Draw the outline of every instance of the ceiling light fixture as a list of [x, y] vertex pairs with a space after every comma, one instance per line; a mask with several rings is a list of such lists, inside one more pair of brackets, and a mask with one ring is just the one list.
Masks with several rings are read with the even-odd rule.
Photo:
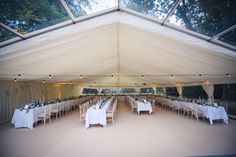
[[18, 78], [21, 78], [21, 74], [18, 74]]
[[46, 80], [43, 80], [44, 85], [46, 82]]
[[174, 75], [171, 75], [171, 78], [174, 78]]
[[82, 79], [82, 75], [80, 75], [80, 79]]
[[144, 75], [142, 75], [142, 79], [144, 79]]
[[51, 77], [53, 76], [49, 75], [49, 79], [53, 78]]
[[15, 77], [14, 81], [17, 82], [17, 79]]
[[231, 75], [229, 74], [225, 74], [228, 76], [226, 77], [231, 77]]

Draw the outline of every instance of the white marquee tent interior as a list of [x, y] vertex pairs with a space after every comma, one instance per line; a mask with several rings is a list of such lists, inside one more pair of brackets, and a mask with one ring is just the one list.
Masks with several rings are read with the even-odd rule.
[[[2, 94], [3, 104], [11, 104], [11, 109], [7, 109], [9, 114], [4, 113], [4, 120], [9, 119], [15, 107], [16, 103], [21, 105], [31, 100], [43, 99], [43, 92], [39, 95], [31, 85], [42, 84], [43, 80], [47, 81], [47, 86], [51, 86], [54, 94], [45, 96], [47, 100], [57, 97], [75, 96], [81, 93], [83, 87], [132, 87], [147, 86], [152, 87], [165, 86], [215, 84], [236, 83], [236, 53], [232, 50], [225, 48], [187, 34], [134, 15], [121, 12], [113, 12], [107, 14], [86, 20], [69, 26], [54, 30], [8, 46], [6, 46], [0, 49], [0, 74], [2, 87]], [[9, 96], [9, 84], [15, 86], [13, 79], [17, 79], [19, 88], [21, 83], [26, 84], [26, 88], [31, 88], [37, 94], [26, 94], [25, 98], [19, 96], [19, 100], [7, 98], [17, 94], [17, 89], [10, 88], [14, 93]], [[67, 92], [62, 92], [59, 88], [68, 88]], [[73, 89], [71, 94], [67, 94], [70, 89]], [[68, 86], [72, 82], [74, 86]], [[51, 80], [47, 77], [51, 75]], [[7, 84], [4, 80], [8, 80]], [[53, 87], [57, 85], [57, 89]], [[20, 78], [17, 77], [20, 73]]]
[[[0, 36], [3, 29], [15, 34], [14, 38], [0, 43], [0, 131], [1, 145], [0, 156], [5, 153], [21, 156], [63, 156], [65, 152], [70, 156], [77, 154], [88, 156], [95, 156], [100, 155], [107, 156], [107, 152], [117, 152], [118, 156], [172, 156], [183, 156], [209, 154], [222, 154], [235, 153], [235, 121], [228, 118], [227, 112], [222, 106], [226, 119], [225, 124], [218, 123], [214, 126], [203, 118], [197, 120], [181, 111], [169, 112], [172, 106], [167, 109], [160, 102], [154, 103], [153, 114], [141, 115], [135, 114], [129, 110], [129, 97], [124, 96], [120, 89], [125, 88], [135, 89], [134, 96], [143, 95], [139, 90], [143, 88], [153, 88], [153, 93], [145, 98], [154, 100], [169, 99], [157, 96], [156, 90], [160, 87], [166, 97], [166, 87], [175, 87], [178, 95], [175, 99], [187, 100], [183, 95], [183, 86], [201, 86], [212, 106], [204, 106], [213, 108], [214, 102], [214, 85], [230, 85], [236, 83], [236, 47], [217, 38], [236, 30], [236, 24], [213, 36], [208, 36], [176, 26], [166, 21], [170, 18], [176, 9], [181, 4], [181, 0], [166, 1], [170, 8], [167, 13], [161, 12], [160, 16], [166, 16], [162, 20], [131, 10], [122, 4], [130, 1], [115, 0], [114, 4], [107, 4], [107, 10], [100, 10], [101, 4], [106, 2], [94, 0], [94, 4], [99, 4], [98, 12], [92, 13], [78, 17], [71, 11], [67, 0], [60, 0], [52, 2], [51, 6], [59, 3], [65, 12], [67, 20], [36, 31], [21, 33], [0, 21]], [[83, 103], [77, 105], [69, 114], [54, 119], [50, 126], [37, 125], [37, 129], [32, 128], [36, 125], [33, 121], [31, 129], [13, 129], [13, 125], [8, 122], [14, 117], [13, 113], [17, 110], [28, 113], [24, 105], [36, 102], [49, 102], [56, 99], [61, 103], [69, 99], [80, 100], [89, 98], [102, 98], [102, 89], [114, 89], [118, 91], [116, 98], [119, 100], [118, 114], [115, 119], [117, 125], [103, 129], [96, 127], [86, 130], [79, 120], [80, 111], [76, 109], [81, 107]], [[101, 97], [89, 96], [83, 96], [83, 89], [96, 89]], [[117, 147], [128, 150], [122, 152], [117, 151]], [[102, 152], [104, 147], [109, 147], [106, 151]], [[33, 109], [40, 107], [35, 104]], [[164, 108], [155, 106], [157, 103]], [[128, 135], [127, 142], [123, 142]], [[44, 143], [46, 139], [51, 142]], [[96, 147], [94, 151], [89, 150]], [[130, 138], [134, 137], [130, 142]]]

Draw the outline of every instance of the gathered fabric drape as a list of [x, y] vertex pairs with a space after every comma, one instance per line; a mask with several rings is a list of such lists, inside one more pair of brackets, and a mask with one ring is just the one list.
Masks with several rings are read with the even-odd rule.
[[212, 84], [203, 84], [202, 86], [204, 90], [208, 96], [208, 101], [210, 102], [214, 102], [214, 85]]
[[152, 94], [156, 95], [156, 88], [154, 86], [153, 89], [154, 93]]
[[166, 87], [163, 87], [163, 96], [166, 96]]
[[183, 90], [182, 85], [178, 84], [177, 86], [176, 84], [176, 88], [179, 95], [179, 97], [183, 97]]

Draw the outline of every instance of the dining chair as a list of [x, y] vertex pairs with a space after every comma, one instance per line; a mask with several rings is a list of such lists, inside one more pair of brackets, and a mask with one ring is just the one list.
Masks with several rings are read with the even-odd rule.
[[132, 112], [136, 112], [137, 110], [137, 102], [134, 100], [133, 99], [131, 103], [132, 107]]
[[70, 100], [68, 100], [64, 102], [64, 111], [65, 113], [69, 113], [71, 110], [71, 105]]
[[113, 104], [112, 111], [111, 112], [107, 111], [106, 113], [106, 117], [108, 121], [111, 120], [114, 126], [114, 124], [116, 111], [117, 103], [117, 99]]
[[57, 106], [54, 108], [52, 108], [51, 113], [51, 115], [55, 115], [57, 120], [59, 114], [60, 118], [61, 116], [61, 104], [59, 103], [57, 103], [53, 105]]
[[44, 112], [38, 115], [38, 121], [44, 121], [44, 125], [45, 125], [47, 120], [49, 120], [51, 124], [51, 107], [53, 106], [49, 105], [46, 105], [48, 106], [44, 106]]
[[152, 108], [154, 113], [155, 111], [156, 108], [155, 107], [155, 101], [156, 103], [155, 99], [152, 99], [151, 102]]
[[192, 111], [192, 116], [197, 119], [198, 122], [199, 118], [200, 116], [205, 122], [205, 118], [203, 112], [204, 111], [199, 110], [197, 107], [197, 106], [193, 107], [192, 106], [192, 110], [191, 113]]
[[86, 110], [87, 112], [85, 104], [86, 103], [79, 105], [80, 117], [80, 123], [84, 123], [85, 122], [86, 114]]

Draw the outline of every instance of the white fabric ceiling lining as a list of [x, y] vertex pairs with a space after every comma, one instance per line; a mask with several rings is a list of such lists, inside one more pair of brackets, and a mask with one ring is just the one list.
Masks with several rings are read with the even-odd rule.
[[[93, 72], [99, 71], [98, 69], [102, 67], [105, 68], [110, 66], [117, 67], [117, 60], [116, 58], [117, 54], [113, 53], [116, 48], [117, 39], [116, 35], [117, 33], [116, 24], [111, 24], [111, 25], [99, 27], [94, 30], [91, 30], [87, 32], [79, 33], [69, 38], [65, 38], [63, 41], [61, 38], [59, 43], [55, 40], [51, 41], [44, 49], [45, 44], [40, 45], [36, 53], [26, 53], [27, 55], [24, 54], [24, 50], [22, 56], [17, 56], [10, 59], [15, 61], [11, 66], [17, 65], [18, 61], [22, 64], [32, 64], [33, 68], [40, 74], [50, 73], [59, 74], [68, 73], [68, 71], [75, 73], [76, 71], [80, 72], [80, 69], [84, 69], [81, 73], [88, 74], [98, 74]], [[28, 65], [24, 67], [25, 74], [33, 70]], [[60, 66], [57, 70], [53, 69], [53, 65]], [[3, 62], [2, 70], [6, 68], [3, 66], [8, 64]], [[94, 63], [94, 68], [90, 66]], [[10, 60], [6, 59], [7, 63]], [[44, 48], [40, 48], [41, 45]], [[15, 66], [20, 68], [21, 66]], [[27, 67], [30, 69], [27, 71]], [[82, 68], [77, 69], [81, 66]], [[47, 60], [44, 59], [47, 58]]]
[[[105, 26], [116, 23], [119, 21], [119, 17], [120, 13], [116, 12], [109, 14], [107, 14], [94, 18], [84, 21], [82, 21], [73, 25], [67, 26], [69, 27], [64, 27], [56, 30], [45, 33], [26, 40], [4, 47], [0, 49], [0, 55], [7, 53], [11, 53], [11, 52], [15, 53], [15, 50], [24, 48], [27, 50], [31, 45], [34, 49], [35, 46], [37, 46], [43, 42], [47, 45], [48, 45], [48, 40], [57, 40], [61, 38], [63, 40], [64, 40], [66, 36], [74, 36], [72, 35], [78, 33], [82, 32], [86, 32], [87, 30], [91, 30], [98, 27], [103, 26]], [[24, 46], [27, 45], [27, 47]]]
[[[31, 54], [34, 53], [42, 53], [43, 55], [42, 51], [46, 51], [46, 50], [50, 51], [50, 54], [54, 53], [53, 52], [60, 55], [60, 53], [58, 52], [64, 53], [63, 47], [57, 51], [52, 51], [56, 48], [61, 45], [66, 43], [67, 45], [64, 45], [64, 49], [66, 49], [70, 47], [69, 43], [70, 44], [71, 42], [68, 37], [64, 36], [57, 39], [57, 42], [56, 42], [52, 40], [47, 41], [46, 41], [42, 43], [38, 46], [37, 45], [37, 50], [34, 46], [33, 49], [26, 47], [22, 49], [20, 50], [22, 51], [17, 51], [13, 54], [5, 54], [12, 57], [20, 57], [25, 55], [26, 57]], [[8, 59], [6, 56], [2, 55], [2, 58]], [[81, 33], [80, 35], [82, 36], [83, 34]], [[38, 54], [38, 56], [40, 55], [42, 54]], [[12, 58], [8, 58], [10, 59], [12, 59]], [[49, 42], [49, 41], [50, 41], [50, 45]], [[73, 40], [75, 40], [74, 38]]]
[[[182, 33], [139, 18], [121, 13], [117, 14], [115, 13], [99, 17], [61, 29], [50, 32], [25, 41], [8, 46], [0, 50], [0, 73], [6, 74], [11, 73], [23, 73], [49, 75], [47, 74], [62, 75], [54, 80], [57, 81], [65, 81], [76, 80], [76, 76], [65, 76], [72, 74], [77, 74], [79, 83], [79, 74], [98, 75], [116, 74], [119, 70], [121, 75], [125, 74], [142, 75], [140, 74], [153, 75], [188, 74], [209, 73], [229, 73], [236, 74], [236, 55], [231, 51]], [[148, 77], [142, 80], [138, 77], [120, 77], [120, 83], [133, 82], [155, 82], [159, 81], [166, 82], [176, 82], [193, 81], [197, 80], [195, 77], [179, 76], [172, 80], [169, 76], [157, 78], [155, 77]], [[107, 79], [103, 77], [92, 77], [85, 80], [89, 83], [94, 81], [98, 81], [102, 83], [110, 83], [116, 81]], [[222, 80], [223, 77], [215, 76], [213, 80]], [[27, 79], [36, 79], [33, 75]], [[231, 77], [231, 81], [235, 82], [235, 78]], [[39, 75], [38, 79], [43, 78]]]
[[[158, 61], [165, 61], [167, 65], [176, 66], [172, 64], [174, 64], [179, 65], [177, 64], [182, 64], [179, 60], [179, 59], [184, 61], [190, 62], [184, 66], [183, 65], [183, 69], [188, 69], [189, 65], [189, 64], [193, 63], [194, 59], [197, 63], [192, 67], [196, 67], [203, 64], [205, 67], [212, 64], [212, 65], [216, 66], [221, 65], [218, 63], [222, 63], [223, 59], [216, 54], [213, 55], [202, 51], [201, 52], [197, 51], [194, 50], [195, 47], [191, 49], [189, 48], [184, 47], [179, 50], [175, 48], [170, 49], [169, 52], [162, 52], [158, 51], [157, 55], [159, 55], [158, 59], [160, 60]], [[133, 33], [134, 37], [128, 38], [123, 38], [125, 39], [120, 41], [123, 41], [121, 42], [128, 45], [122, 46], [126, 48], [131, 47], [132, 47], [132, 51], [134, 51], [134, 52], [133, 56], [141, 58], [142, 58], [144, 62], [148, 56], [141, 52], [139, 51], [143, 49], [143, 51], [144, 51], [150, 55], [152, 54], [148, 52], [145, 51], [147, 51], [153, 47], [149, 45], [143, 45], [142, 39], [146, 38], [145, 37], [145, 33], [147, 34], [147, 32], [144, 33], [139, 33], [143, 31], [138, 30]], [[164, 44], [164, 50], [166, 46], [167, 47], [169, 46], [164, 42], [160, 44], [153, 39], [151, 38], [150, 42], [154, 42], [159, 44], [153, 49], [158, 49], [158, 48], [163, 46]], [[131, 32], [136, 28], [131, 28], [124, 32], [125, 35]], [[227, 57], [228, 60], [231, 59], [235, 66], [235, 59], [232, 59], [232, 57]], [[211, 62], [208, 61], [211, 56], [215, 60], [211, 60]], [[202, 56], [203, 56], [200, 61], [198, 58]], [[142, 55], [144, 56], [137, 56], [138, 54]], [[212, 73], [212, 69], [208, 70]], [[140, 36], [143, 38], [138, 38], [138, 36]], [[127, 48], [125, 51], [127, 55], [127, 52]], [[140, 39], [142, 41], [140, 41], [136, 39]], [[156, 50], [152, 50], [153, 53]], [[153, 58], [158, 58], [154, 56]], [[177, 58], [175, 60], [175, 57], [179, 57]], [[189, 51], [193, 51], [194, 52], [189, 52]], [[206, 73], [209, 73], [207, 70]], [[121, 47], [121, 51], [122, 53], [122, 49]], [[182, 50], [187, 49], [184, 51]], [[166, 57], [166, 58], [163, 57], [167, 56]], [[173, 70], [176, 71], [176, 70], [177, 69]]]

